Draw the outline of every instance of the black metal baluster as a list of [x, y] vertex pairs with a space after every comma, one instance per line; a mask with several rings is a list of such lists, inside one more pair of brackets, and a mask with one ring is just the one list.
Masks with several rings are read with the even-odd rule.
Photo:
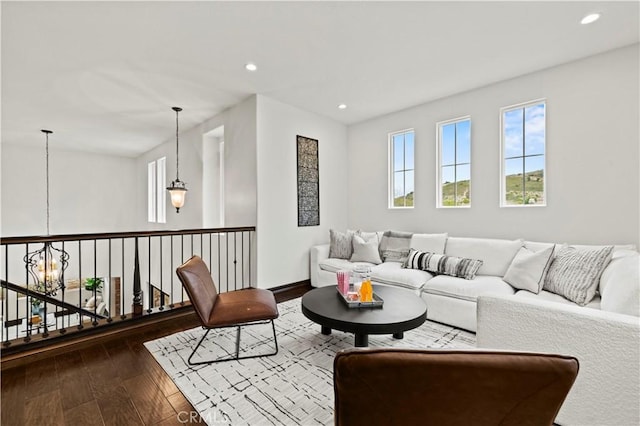
[[160, 282], [160, 303], [159, 310], [162, 311], [164, 310], [164, 302], [163, 279], [163, 267], [162, 269], [163, 261], [163, 238], [161, 235], [159, 238], [159, 242], [160, 246], [159, 247], [160, 251], [159, 274], [160, 274], [159, 278]]
[[[181, 258], [183, 264], [185, 262], [184, 255], [184, 234], [181, 234]], [[182, 288], [181, 293], [181, 305], [184, 305], [184, 291]]]
[[221, 259], [220, 248], [220, 237], [221, 235], [219, 231], [217, 234], [217, 244], [218, 248], [217, 252], [218, 262], [217, 270], [218, 274], [218, 280], [217, 282], [219, 289], [221, 285], [221, 274], [220, 263]]
[[142, 293], [140, 277], [139, 255], [138, 244], [138, 237], [135, 237], [134, 273], [133, 282], [133, 296], [132, 313], [133, 317], [142, 315], [143, 306], [142, 303]]
[[174, 272], [173, 274], [174, 269], [174, 265], [173, 261], [174, 257], [174, 248], [173, 241], [174, 239], [172, 234], [170, 237], [170, 247], [171, 253], [170, 258], [171, 272], [170, 276], [171, 278], [170, 282], [171, 286], [171, 295], [170, 308], [174, 308]]
[[237, 232], [233, 231], [234, 239], [234, 254], [233, 258], [234, 258], [233, 262], [234, 266], [234, 290], [237, 290], [237, 237]]
[[120, 290], [121, 296], [121, 300], [120, 311], [121, 319], [126, 319], [126, 315], [124, 310], [125, 302], [125, 263], [125, 251], [124, 238], [122, 238], [121, 241], [121, 286]]
[[[149, 236], [148, 241], [148, 282], [147, 280], [148, 285], [147, 287], [149, 292], [152, 293], [148, 295], [148, 300], [151, 301], [153, 300], [153, 293], [151, 285], [152, 287], [153, 285], [151, 280], [152, 274], [151, 260], [152, 258], [152, 238], [153, 237]], [[152, 307], [153, 303], [149, 303], [149, 306], [147, 310], [147, 314], [152, 312]]]
[[226, 279], [226, 290], [228, 293], [229, 289], [229, 237], [228, 233], [225, 233], [225, 238], [226, 250], [225, 259]]
[[[32, 298], [31, 293], [29, 286], [29, 278], [28, 265], [25, 268], [25, 272], [26, 280], [25, 278], [26, 288], [27, 294], [25, 298], [25, 320], [26, 322], [25, 327], [26, 335], [24, 339], [23, 338], [24, 342], [29, 342], [31, 339], [31, 329], [32, 325], [31, 320], [31, 310], [29, 306], [32, 302]], [[29, 251], [29, 245], [27, 242], [26, 246], [25, 259], [28, 255]], [[17, 301], [17, 294], [16, 299]], [[18, 310], [15, 311], [18, 312]]]
[[244, 263], [245, 256], [244, 247], [244, 243], [245, 231], [241, 231], [241, 254], [242, 252], [241, 258], [242, 262], [241, 264], [242, 288], [246, 287], [245, 286], [244, 273], [245, 264]]
[[[58, 321], [62, 322], [61, 323], [61, 327], [59, 331], [60, 334], [65, 334], [66, 330], [64, 320], [66, 315], [62, 315], [59, 317], [56, 316], [57, 313], [62, 311], [63, 308], [56, 307], [54, 314], [55, 322], [56, 329], [58, 325]], [[61, 301], [64, 305], [65, 299], [66, 290], [65, 279], [65, 270], [63, 267], [62, 272], [62, 281], [63, 285], [61, 289], [62, 293]], [[63, 253], [65, 251], [65, 241], [62, 241], [61, 245]]]
[[93, 278], [94, 280], [92, 288], [93, 298], [94, 299], [93, 310], [94, 315], [92, 323], [94, 327], [98, 325], [97, 316], [98, 301], [97, 296], [97, 290], [98, 286], [97, 281], [97, 241], [98, 240], [94, 239], [93, 249], [94, 253], [94, 265]]
[[[108, 240], [108, 272], [109, 288], [108, 292], [107, 313], [107, 323], [111, 323], [113, 321], [112, 314], [112, 295], [113, 291], [112, 284], [113, 286], [112, 271], [112, 240], [110, 237]], [[106, 290], [106, 284], [105, 287]]]
[[0, 314], [2, 317], [2, 330], [0, 331], [2, 335], [1, 341], [5, 347], [8, 340], [8, 330], [6, 326], [8, 314], [8, 291], [6, 283], [8, 282], [8, 253], [9, 247], [8, 245], [4, 247], [5, 251], [5, 283], [2, 284], [2, 290], [3, 300], [1, 305], [2, 307]]
[[[83, 308], [82, 297], [82, 289], [83, 285], [82, 280], [82, 264], [81, 247], [82, 241], [78, 239], [78, 273], [79, 277], [78, 290], [78, 307]], [[78, 314], [78, 322], [77, 329], [80, 330], [84, 329], [83, 322], [83, 315], [81, 311]]]
[[249, 246], [248, 257], [249, 263], [249, 287], [253, 287], [253, 285], [251, 279], [251, 271], [252, 267], [251, 258], [251, 241], [255, 231], [250, 231], [249, 236]]

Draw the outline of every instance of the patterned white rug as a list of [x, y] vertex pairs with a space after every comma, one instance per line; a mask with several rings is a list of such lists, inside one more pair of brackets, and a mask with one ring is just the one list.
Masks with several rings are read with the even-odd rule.
[[[354, 335], [334, 330], [330, 336], [320, 334], [320, 326], [308, 320], [301, 312], [300, 299], [295, 299], [278, 305], [280, 316], [275, 322], [280, 352], [275, 356], [189, 367], [186, 361], [192, 350], [205, 331], [200, 327], [145, 343], [147, 348], [202, 417], [210, 425], [333, 425], [333, 360], [337, 351], [353, 347]], [[402, 341], [382, 334], [369, 336], [369, 347], [446, 348], [475, 348], [475, 334], [433, 322], [426, 322], [419, 328], [406, 332]], [[229, 356], [235, 349], [235, 328], [211, 331], [197, 353], [209, 359]], [[243, 327], [241, 345], [241, 355], [273, 351], [271, 324]]]

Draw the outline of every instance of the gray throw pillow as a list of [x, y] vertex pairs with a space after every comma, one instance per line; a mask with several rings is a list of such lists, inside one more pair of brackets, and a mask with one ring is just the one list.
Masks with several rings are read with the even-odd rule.
[[350, 259], [353, 252], [352, 239], [354, 232], [349, 230], [345, 233], [341, 233], [332, 229], [330, 231], [330, 241], [329, 258]]
[[353, 253], [350, 259], [351, 262], [367, 262], [375, 264], [379, 264], [382, 263], [378, 249], [378, 241], [375, 235], [367, 241], [358, 235], [354, 235], [352, 240], [353, 244]]
[[414, 233], [393, 231], [386, 231], [383, 235], [380, 245], [380, 251], [381, 257], [384, 262], [399, 262], [404, 263], [406, 260], [409, 253], [411, 238]]
[[580, 250], [565, 245], [560, 248], [550, 266], [545, 278], [544, 289], [548, 291], [562, 296], [582, 306], [587, 305], [595, 295], [602, 273], [611, 259], [613, 246], [606, 246], [601, 248], [589, 250]]

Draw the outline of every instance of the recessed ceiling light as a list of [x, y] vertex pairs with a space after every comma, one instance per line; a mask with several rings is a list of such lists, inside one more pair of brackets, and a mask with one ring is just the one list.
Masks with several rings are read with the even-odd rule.
[[596, 21], [601, 17], [600, 13], [593, 13], [585, 16], [580, 22], [584, 25], [592, 23]]
[[257, 69], [257, 68], [256, 64], [252, 63], [248, 63], [245, 65], [245, 69], [249, 71], [256, 71]]
[[338, 108], [343, 110], [347, 108], [347, 105], [345, 104], [341, 104], [337, 106], [339, 107]]

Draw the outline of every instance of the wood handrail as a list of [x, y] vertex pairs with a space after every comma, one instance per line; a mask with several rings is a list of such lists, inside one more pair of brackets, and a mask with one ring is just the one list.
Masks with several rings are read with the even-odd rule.
[[142, 237], [165, 236], [186, 235], [230, 233], [235, 232], [248, 232], [257, 230], [255, 226], [247, 226], [245, 227], [211, 228], [203, 229], [168, 230], [164, 231], [141, 231], [83, 234], [67, 234], [40, 236], [26, 236], [4, 237], [0, 237], [0, 244], [5, 245], [10, 245], [30, 243], [56, 242], [67, 241], [101, 240]]

